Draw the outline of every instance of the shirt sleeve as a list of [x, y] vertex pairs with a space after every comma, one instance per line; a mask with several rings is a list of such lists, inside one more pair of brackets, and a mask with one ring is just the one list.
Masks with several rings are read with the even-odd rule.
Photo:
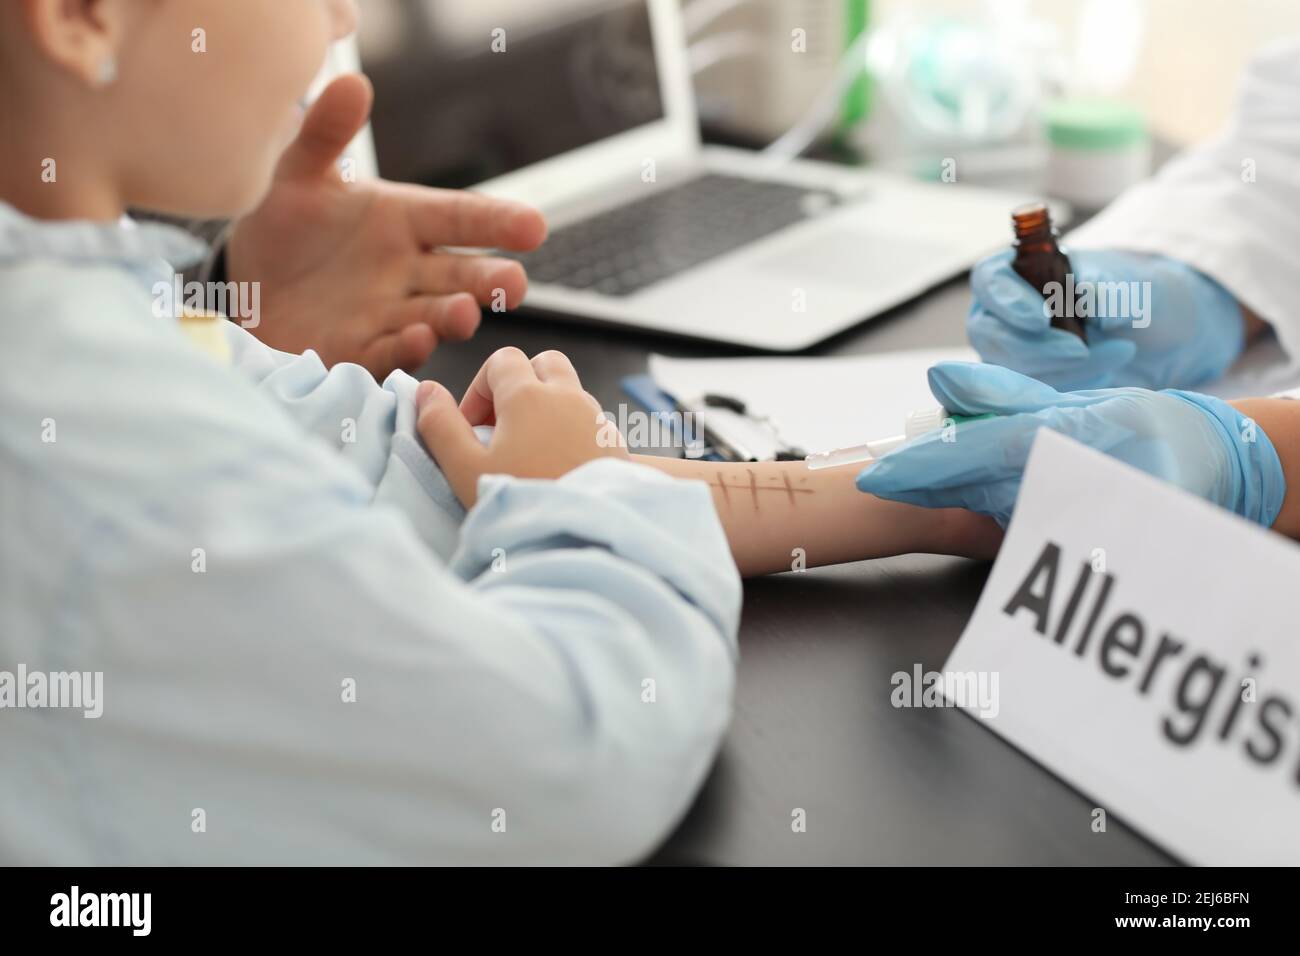
[[[93, 589], [71, 615], [95, 624], [84, 667], [104, 673], [103, 717], [65, 723], [63, 744], [85, 754], [80, 772], [96, 797], [95, 863], [269, 863], [603, 864], [632, 862], [649, 853], [683, 815], [710, 766], [729, 720], [737, 649], [740, 585], [706, 487], [626, 462], [597, 460], [554, 482], [486, 477], [449, 569], [414, 537], [400, 512], [350, 499], [347, 483], [314, 491], [276, 467], [225, 477], [226, 491], [167, 507], [207, 509], [214, 519], [170, 548], [139, 547], [140, 529], [102, 527], [87, 543]], [[190, 559], [195, 541], [204, 548], [201, 574]], [[203, 813], [204, 832], [191, 830], [196, 808]]]
[[1161, 254], [1184, 261], [1212, 277], [1274, 328], [1294, 367], [1300, 357], [1300, 313], [1295, 307], [1300, 281], [1300, 41], [1288, 40], [1268, 47], [1251, 63], [1243, 77], [1236, 111], [1225, 131], [1215, 139], [1174, 159], [1150, 180], [1135, 186], [1068, 237], [1068, 245], [1079, 248], [1114, 248]]
[[[401, 412], [392, 390], [336, 386], [329, 376], [299, 394], [285, 383], [277, 400], [264, 387], [293, 364], [270, 355], [262, 380], [232, 373], [147, 313], [148, 301], [112, 268], [78, 273], [78, 300], [47, 307], [42, 322], [18, 322], [0, 393], [6, 403], [5, 573], [0, 580], [6, 648], [31, 669], [102, 674], [102, 716], [38, 710], [9, 711], [0, 725], [0, 750], [11, 756], [0, 792], [0, 856], [15, 862], [134, 864], [620, 863], [640, 859], [673, 829], [710, 768], [731, 715], [741, 586], [707, 487], [625, 461], [598, 459], [553, 482], [486, 476], [448, 564], [421, 540], [405, 510], [375, 499], [374, 487], [334, 440], [301, 429], [304, 409], [317, 408], [325, 430], [361, 393], [375, 420]], [[58, 275], [42, 266], [25, 277], [14, 315], [48, 302]], [[58, 421], [58, 442], [42, 443], [40, 422]], [[387, 456], [381, 469], [394, 474], [409, 467], [401, 456]], [[320, 402], [335, 387], [347, 400]]]
[[235, 323], [224, 323], [235, 372], [294, 420], [301, 428], [332, 449], [374, 489], [374, 503], [391, 505], [405, 512], [423, 541], [444, 559], [451, 557], [465, 512], [417, 434], [414, 398], [418, 382], [403, 371], [392, 372], [380, 386], [366, 369], [352, 363], [341, 363], [328, 370], [313, 350], [297, 355], [272, 349]]
[[[90, 611], [105, 621], [148, 605], [147, 641], [114, 631], [113, 663], [105, 665], [105, 716], [84, 730], [118, 743], [100, 752], [128, 825], [114, 835], [128, 858], [198, 862], [559, 863], [623, 863], [646, 855], [684, 813], [710, 765], [731, 713], [739, 603], [739, 583], [704, 484], [676, 482], [641, 466], [603, 460], [552, 483], [486, 478], [449, 574], [412, 538], [400, 516], [386, 509], [333, 506], [319, 499], [259, 507], [241, 542], [215, 541], [206, 552], [206, 570], [107, 575], [113, 598]], [[190, 832], [191, 807], [204, 807], [208, 831], [199, 838]]]

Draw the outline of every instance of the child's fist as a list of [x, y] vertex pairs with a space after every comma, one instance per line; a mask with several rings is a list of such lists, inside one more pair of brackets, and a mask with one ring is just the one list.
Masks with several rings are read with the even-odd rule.
[[[461, 502], [468, 508], [476, 502], [478, 479], [483, 474], [506, 474], [527, 478], [556, 478], [586, 462], [601, 457], [628, 458], [624, 442], [615, 425], [607, 420], [595, 399], [584, 390], [570, 361], [561, 353], [548, 350], [530, 360], [517, 348], [504, 348], [493, 354], [479, 371], [459, 408], [446, 389], [432, 382], [423, 382], [417, 392], [418, 430]], [[495, 424], [494, 436], [485, 448], [472, 429], [481, 424]]]

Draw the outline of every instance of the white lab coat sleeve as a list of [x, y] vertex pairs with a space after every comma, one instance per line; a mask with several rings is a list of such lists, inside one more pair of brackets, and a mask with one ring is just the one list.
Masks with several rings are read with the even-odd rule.
[[[603, 459], [552, 482], [485, 477], [451, 573], [425, 550], [396, 511], [349, 499], [349, 482], [318, 493], [271, 471], [224, 477], [231, 498], [209, 491], [202, 506], [221, 518], [204, 536], [204, 573], [175, 558], [147, 561], [108, 534], [91, 550], [94, 602], [71, 615], [95, 622], [99, 653], [85, 666], [105, 673], [104, 717], [75, 723], [75, 747], [88, 764], [79, 771], [96, 804], [95, 862], [230, 864], [288, 863], [595, 864], [634, 862], [652, 850], [684, 813], [710, 766], [729, 719], [737, 648], [740, 584], [705, 484], [673, 480], [644, 466]], [[191, 832], [195, 807], [203, 809], [203, 833]]]
[[1270, 45], [1253, 60], [1242, 78], [1237, 108], [1226, 130], [1213, 140], [1170, 161], [1155, 177], [1126, 191], [1115, 202], [1066, 238], [1069, 248], [1113, 248], [1161, 254], [1187, 262], [1224, 285], [1240, 301], [1273, 326], [1293, 368], [1300, 366], [1300, 211], [1300, 40], [1291, 39]]

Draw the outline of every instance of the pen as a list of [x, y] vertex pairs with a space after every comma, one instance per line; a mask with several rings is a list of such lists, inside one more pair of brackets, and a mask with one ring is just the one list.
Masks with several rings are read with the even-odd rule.
[[875, 460], [911, 440], [941, 427], [954, 427], [964, 423], [995, 417], [991, 413], [969, 416], [953, 415], [939, 405], [931, 409], [912, 412], [905, 417], [905, 433], [875, 440], [859, 445], [845, 447], [808, 455], [804, 460], [810, 471]]

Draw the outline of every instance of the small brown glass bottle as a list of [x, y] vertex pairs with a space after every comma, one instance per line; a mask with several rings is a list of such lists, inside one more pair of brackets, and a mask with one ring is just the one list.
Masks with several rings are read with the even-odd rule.
[[1072, 271], [1070, 261], [1058, 244], [1047, 206], [1042, 203], [1031, 203], [1016, 208], [1011, 213], [1016, 237], [1012, 268], [1046, 298], [1055, 290], [1059, 308], [1052, 309], [1051, 326], [1076, 335], [1086, 343], [1086, 334], [1083, 315], [1078, 311], [1076, 302], [1066, 300], [1067, 289], [1073, 291], [1074, 283], [1067, 283], [1066, 275]]

